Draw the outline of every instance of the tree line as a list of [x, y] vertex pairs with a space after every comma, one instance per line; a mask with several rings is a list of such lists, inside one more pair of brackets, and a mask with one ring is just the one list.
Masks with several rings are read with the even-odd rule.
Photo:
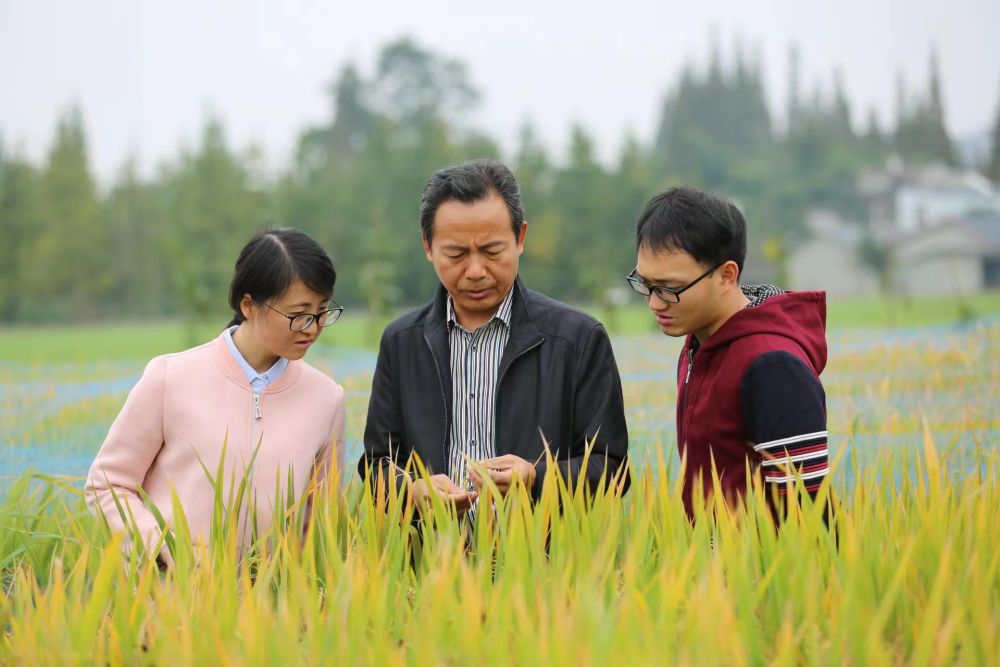
[[[521, 271], [531, 286], [572, 302], [605, 302], [634, 262], [634, 224], [648, 197], [671, 184], [688, 184], [717, 190], [737, 200], [747, 214], [752, 242], [747, 270], [755, 276], [780, 281], [787, 250], [804, 235], [804, 213], [819, 205], [857, 217], [862, 205], [855, 187], [859, 170], [883, 164], [892, 153], [909, 163], [959, 161], [947, 132], [935, 59], [931, 60], [926, 93], [914, 97], [900, 85], [894, 127], [882, 130], [873, 112], [865, 128], [854, 127], [852, 107], [838, 76], [830, 89], [802, 90], [796, 50], [790, 51], [786, 124], [779, 130], [767, 103], [760, 62], [741, 50], [724, 60], [717, 49], [703, 66], [688, 65], [665, 95], [653, 141], [628, 136], [612, 165], [598, 159], [593, 138], [584, 126], [572, 125], [567, 158], [555, 161], [529, 122], [523, 126], [515, 150], [505, 156], [496, 141], [469, 122], [481, 94], [463, 63], [405, 37], [384, 45], [369, 72], [350, 62], [339, 71], [329, 91], [329, 121], [300, 131], [291, 166], [276, 176], [266, 174], [258, 151], [233, 149], [219, 120], [208, 120], [194, 149], [182, 149], [151, 178], [141, 178], [134, 162], [126, 162], [108, 192], [100, 192], [89, 166], [83, 112], [74, 106], [59, 119], [53, 145], [39, 166], [0, 147], [0, 322], [69, 322], [117, 319], [182, 317], [192, 322], [226, 319], [226, 290], [236, 252], [252, 233], [268, 224], [296, 227], [314, 236], [330, 252], [339, 274], [336, 299], [377, 313], [427, 299], [436, 280], [419, 249], [418, 200], [426, 179], [442, 165], [478, 157], [505, 158], [521, 182], [530, 229]], [[1000, 117], [992, 157], [982, 170], [1000, 180]]]

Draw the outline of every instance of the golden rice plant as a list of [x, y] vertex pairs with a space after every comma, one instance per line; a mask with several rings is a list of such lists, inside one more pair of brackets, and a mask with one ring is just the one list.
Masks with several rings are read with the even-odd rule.
[[[237, 522], [226, 519], [239, 509], [238, 495], [219, 493], [210, 544], [196, 544], [179, 520], [173, 530], [174, 567], [164, 573], [88, 514], [76, 486], [61, 479], [27, 476], [14, 483], [0, 511], [0, 663], [5, 664], [595, 664], [755, 665], [760, 664], [1000, 664], [1000, 452], [983, 447], [973, 468], [951, 471], [926, 430], [922, 452], [882, 458], [855, 471], [853, 484], [827, 482], [815, 501], [803, 494], [777, 530], [763, 494], [754, 490], [740, 507], [728, 508], [718, 499], [690, 522], [682, 507], [678, 477], [662, 456], [633, 474], [632, 487], [624, 501], [610, 491], [589, 495], [552, 477], [535, 505], [522, 488], [503, 498], [485, 492], [476, 526], [471, 531], [439, 501], [420, 518], [394, 491], [376, 501], [370, 485], [357, 483], [318, 489], [314, 505], [282, 499], [286, 511], [243, 552], [239, 551]], [[824, 522], [828, 499], [834, 509]]]

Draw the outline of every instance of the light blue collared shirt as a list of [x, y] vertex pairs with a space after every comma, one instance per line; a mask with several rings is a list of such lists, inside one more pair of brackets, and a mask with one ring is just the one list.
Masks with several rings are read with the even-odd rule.
[[254, 393], [260, 394], [268, 386], [278, 380], [288, 365], [288, 360], [280, 357], [276, 363], [263, 373], [258, 373], [246, 360], [235, 344], [232, 334], [239, 327], [237, 325], [225, 330], [225, 339], [231, 353], [234, 358], [243, 371]]

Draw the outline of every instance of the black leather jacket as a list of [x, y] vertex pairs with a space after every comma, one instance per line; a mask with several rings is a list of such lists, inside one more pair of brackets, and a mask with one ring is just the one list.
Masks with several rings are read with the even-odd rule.
[[[546, 471], [543, 435], [565, 478], [574, 485], [582, 480], [593, 490], [604, 475], [607, 482], [625, 466], [628, 442], [621, 383], [607, 331], [596, 319], [524, 287], [519, 278], [514, 285], [510, 336], [500, 363], [496, 401], [495, 455], [514, 454], [532, 463], [541, 457], [532, 494], [537, 499]], [[400, 485], [397, 465], [404, 469], [413, 453], [417, 454], [430, 474], [445, 473], [451, 421], [452, 393], [446, 313], [447, 292], [441, 285], [433, 301], [391, 323], [383, 334], [374, 376], [364, 437], [365, 452], [357, 464], [361, 477], [371, 463], [373, 481], [381, 474]], [[584, 467], [585, 445], [597, 437]], [[624, 470], [623, 493], [630, 483]]]

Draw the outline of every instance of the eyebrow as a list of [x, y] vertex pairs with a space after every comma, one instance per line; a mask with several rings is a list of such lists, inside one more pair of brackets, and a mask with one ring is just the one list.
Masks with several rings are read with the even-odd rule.
[[[488, 251], [500, 248], [506, 245], [506, 242], [501, 240], [493, 240], [476, 247], [480, 250], [484, 250]], [[460, 252], [468, 251], [469, 247], [470, 246], [457, 244], [447, 244], [443, 246], [443, 251]]]
[[[311, 302], [301, 302], [303, 303], [292, 304], [287, 306], [286, 308], [289, 309], [303, 308], [307, 308], [311, 306]], [[329, 305], [330, 299], [326, 299], [320, 302], [320, 308], [324, 304]]]
[[636, 270], [636, 275], [643, 281], [652, 286], [667, 286], [666, 283], [680, 283], [684, 281], [675, 277], [657, 278], [652, 278], [645, 276], [637, 271]]

